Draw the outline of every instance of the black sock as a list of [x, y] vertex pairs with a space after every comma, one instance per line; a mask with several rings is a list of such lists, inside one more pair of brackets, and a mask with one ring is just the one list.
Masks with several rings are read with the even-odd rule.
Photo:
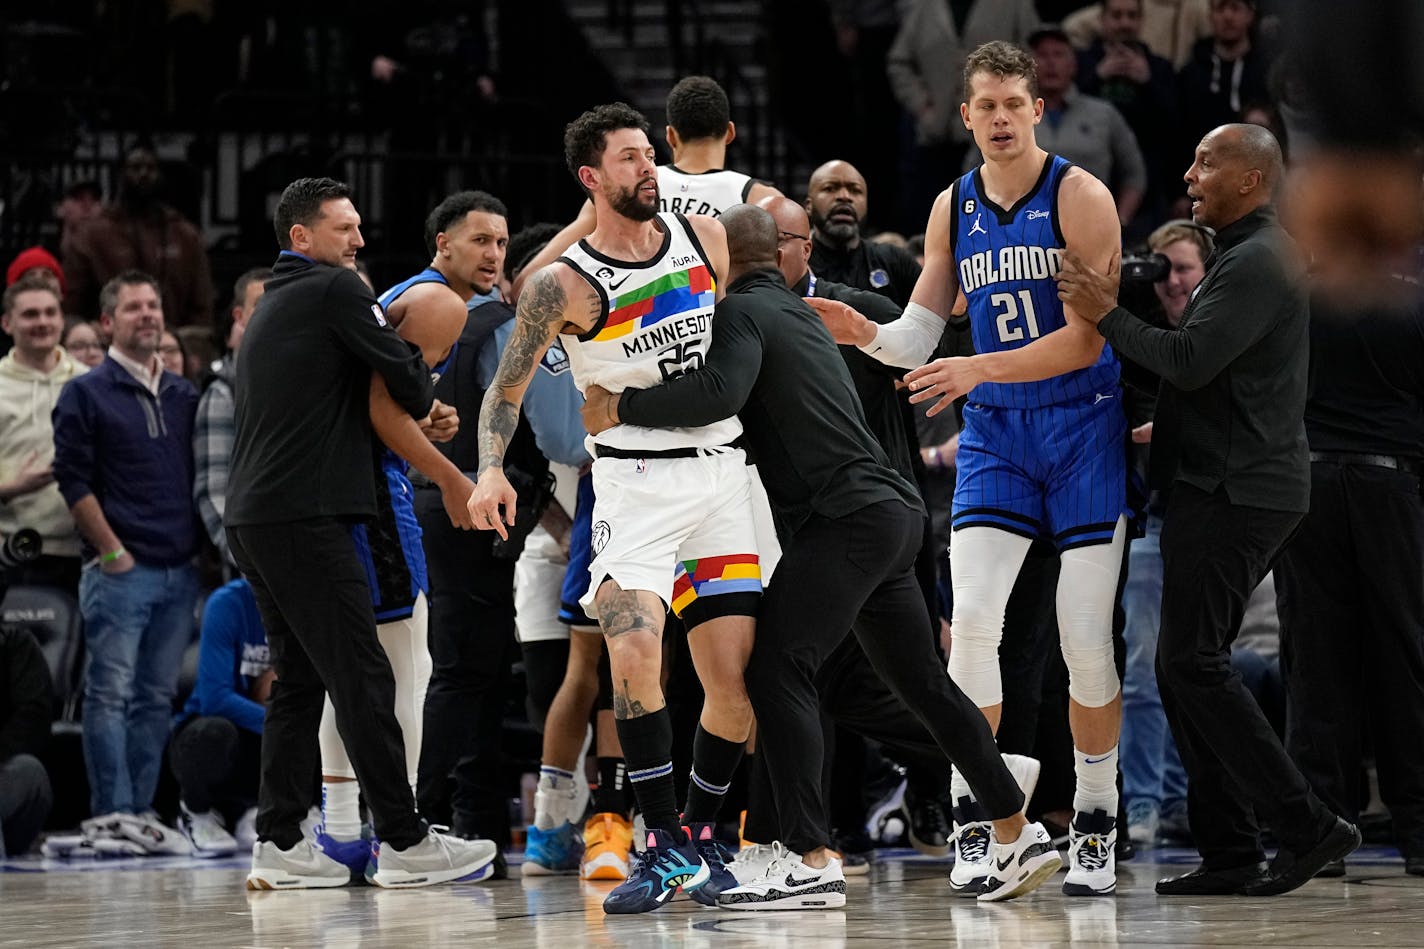
[[615, 813], [627, 818], [631, 809], [630, 791], [625, 760], [620, 757], [597, 757], [599, 783], [594, 795], [594, 808], [596, 813]]
[[744, 742], [734, 742], [712, 734], [699, 724], [695, 734], [693, 746], [693, 762], [684, 817], [688, 823], [701, 823], [714, 821], [743, 753]]
[[671, 760], [672, 726], [668, 711], [664, 708], [636, 718], [618, 719], [616, 725], [627, 767], [627, 774], [647, 826], [667, 831], [676, 843], [686, 842], [678, 815]]

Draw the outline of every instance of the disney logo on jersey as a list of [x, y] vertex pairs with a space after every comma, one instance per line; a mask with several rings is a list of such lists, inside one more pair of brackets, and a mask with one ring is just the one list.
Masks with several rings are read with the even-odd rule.
[[1051, 213], [1047, 210], [1039, 209], [1028, 210], [1026, 218], [1029, 221], [1049, 218]]
[[1036, 246], [1007, 246], [996, 251], [991, 249], [978, 252], [961, 259], [959, 269], [962, 290], [966, 293], [1001, 282], [1048, 279], [1061, 270], [1063, 253], [1061, 249]]

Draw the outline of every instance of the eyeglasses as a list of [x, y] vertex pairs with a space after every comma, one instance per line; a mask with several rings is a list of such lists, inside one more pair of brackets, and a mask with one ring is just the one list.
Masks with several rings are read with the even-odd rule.
[[802, 235], [785, 231], [779, 231], [779, 243], [791, 240], [800, 240], [809, 242], [810, 238], [808, 235]]

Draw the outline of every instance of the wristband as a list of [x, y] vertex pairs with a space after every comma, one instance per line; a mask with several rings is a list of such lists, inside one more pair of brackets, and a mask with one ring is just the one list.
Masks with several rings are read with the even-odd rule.
[[102, 555], [98, 559], [101, 564], [111, 563], [117, 561], [128, 552], [121, 547], [113, 551]]

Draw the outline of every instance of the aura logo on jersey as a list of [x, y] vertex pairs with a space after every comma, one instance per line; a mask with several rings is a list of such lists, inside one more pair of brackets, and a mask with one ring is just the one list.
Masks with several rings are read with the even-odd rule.
[[1036, 246], [1007, 246], [997, 249], [980, 251], [962, 259], [959, 265], [961, 288], [966, 293], [1001, 282], [1048, 279], [1061, 270], [1063, 253], [1061, 249]]

